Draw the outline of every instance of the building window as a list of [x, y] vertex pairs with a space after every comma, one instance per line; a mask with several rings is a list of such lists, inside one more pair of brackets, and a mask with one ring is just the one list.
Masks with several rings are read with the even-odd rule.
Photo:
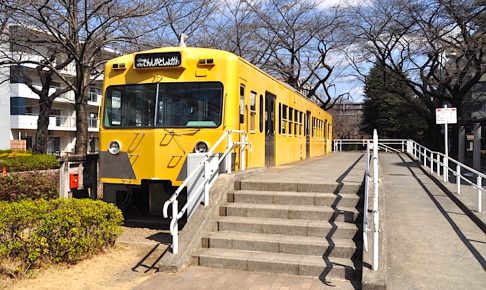
[[99, 96], [101, 92], [98, 88], [92, 87], [90, 87], [89, 90], [89, 99], [87, 99], [91, 102], [98, 102], [98, 94]]

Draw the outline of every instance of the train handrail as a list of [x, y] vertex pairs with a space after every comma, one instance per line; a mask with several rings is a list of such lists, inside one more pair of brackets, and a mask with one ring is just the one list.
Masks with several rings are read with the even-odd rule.
[[[210, 169], [209, 160], [214, 154], [216, 149], [226, 138], [227, 144], [225, 152], [218, 158], [217, 162], [218, 168], [222, 161], [226, 159], [227, 165], [226, 167], [227, 173], [231, 173], [231, 152], [236, 146], [240, 146], [240, 170], [245, 170], [245, 151], [247, 146], [249, 145], [251, 150], [251, 144], [247, 140], [247, 132], [240, 130], [227, 130], [222, 135], [205, 154], [204, 158], [200, 162], [196, 168], [190, 173], [170, 198], [163, 204], [163, 214], [164, 218], [168, 218], [168, 208], [171, 203], [172, 205], [172, 217], [169, 228], [172, 236], [172, 250], [173, 254], [178, 254], [178, 220], [182, 218], [188, 208], [201, 199], [201, 196], [204, 192], [204, 205], [209, 206], [209, 190], [214, 181], [213, 178], [218, 169]], [[182, 209], [178, 213], [178, 202], [177, 198], [182, 191], [188, 184], [204, 167], [204, 179], [195, 190]], [[240, 134], [240, 142], [233, 142], [231, 137], [233, 133]]]

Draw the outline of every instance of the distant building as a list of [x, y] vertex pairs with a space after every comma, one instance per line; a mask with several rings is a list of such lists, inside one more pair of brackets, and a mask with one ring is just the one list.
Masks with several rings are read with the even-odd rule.
[[329, 111], [333, 116], [333, 138], [358, 139], [367, 138], [368, 136], [360, 130], [361, 128], [361, 123], [363, 115], [363, 103], [339, 102], [334, 105]]
[[[24, 64], [25, 65], [0, 66], [0, 115], [2, 119], [0, 123], [0, 150], [11, 149], [31, 149], [35, 138], [39, 109], [39, 97], [26, 84], [26, 75], [32, 84], [41, 88], [41, 84], [34, 65]], [[76, 117], [74, 105], [74, 91], [69, 91], [54, 100], [49, 121], [48, 153], [74, 152], [76, 129]], [[98, 112], [101, 100], [102, 77], [95, 81], [93, 86], [89, 88], [88, 96], [88, 129], [90, 141], [87, 146], [89, 152], [98, 151]], [[4, 41], [0, 46], [2, 55], [15, 59], [21, 55], [22, 59], [40, 60], [39, 55], [32, 54], [29, 49]], [[70, 78], [75, 77], [75, 66], [72, 62], [62, 71], [65, 77]], [[51, 91], [60, 89], [63, 82], [55, 77]]]

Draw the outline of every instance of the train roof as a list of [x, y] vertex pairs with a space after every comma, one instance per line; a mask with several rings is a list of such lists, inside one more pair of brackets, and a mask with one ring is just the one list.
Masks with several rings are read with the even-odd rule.
[[173, 52], [184, 52], [190, 55], [198, 55], [211, 56], [217, 58], [221, 58], [232, 59], [238, 60], [255, 69], [259, 71], [276, 82], [284, 86], [288, 89], [292, 91], [300, 96], [304, 99], [319, 107], [317, 103], [314, 102], [305, 96], [289, 84], [277, 79], [262, 69], [256, 66], [242, 57], [239, 56], [231, 52], [226, 51], [212, 48], [188, 47], [162, 47], [148, 50], [135, 52], [130, 54], [123, 55], [108, 61], [107, 64], [117, 63], [117, 62], [130, 60], [132, 62], [135, 55], [140, 54], [154, 53]]

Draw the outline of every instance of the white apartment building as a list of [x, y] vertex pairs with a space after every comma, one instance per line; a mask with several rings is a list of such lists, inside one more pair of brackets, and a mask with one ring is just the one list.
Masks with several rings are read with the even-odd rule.
[[[39, 97], [25, 84], [26, 80], [25, 76], [28, 76], [32, 84], [41, 88], [40, 80], [32, 65], [24, 65], [20, 66], [0, 66], [0, 119], [0, 150], [11, 149], [13, 144], [20, 143], [13, 140], [25, 140], [25, 149], [31, 149], [34, 141], [39, 113]], [[49, 121], [48, 132], [49, 136], [48, 143], [48, 153], [67, 153], [74, 152], [76, 129], [76, 118], [74, 104], [74, 94], [72, 90], [61, 95], [54, 100]], [[94, 85], [89, 89], [88, 102], [88, 129], [90, 140], [88, 144], [88, 152], [98, 152], [98, 111], [100, 106], [102, 78], [95, 80]], [[38, 59], [39, 55], [34, 55], [15, 46], [5, 44], [0, 46], [4, 54], [14, 58], [21, 54], [22, 59]], [[66, 77], [75, 77], [75, 64], [70, 64], [63, 71]], [[63, 82], [54, 78], [50, 93], [61, 88]]]

